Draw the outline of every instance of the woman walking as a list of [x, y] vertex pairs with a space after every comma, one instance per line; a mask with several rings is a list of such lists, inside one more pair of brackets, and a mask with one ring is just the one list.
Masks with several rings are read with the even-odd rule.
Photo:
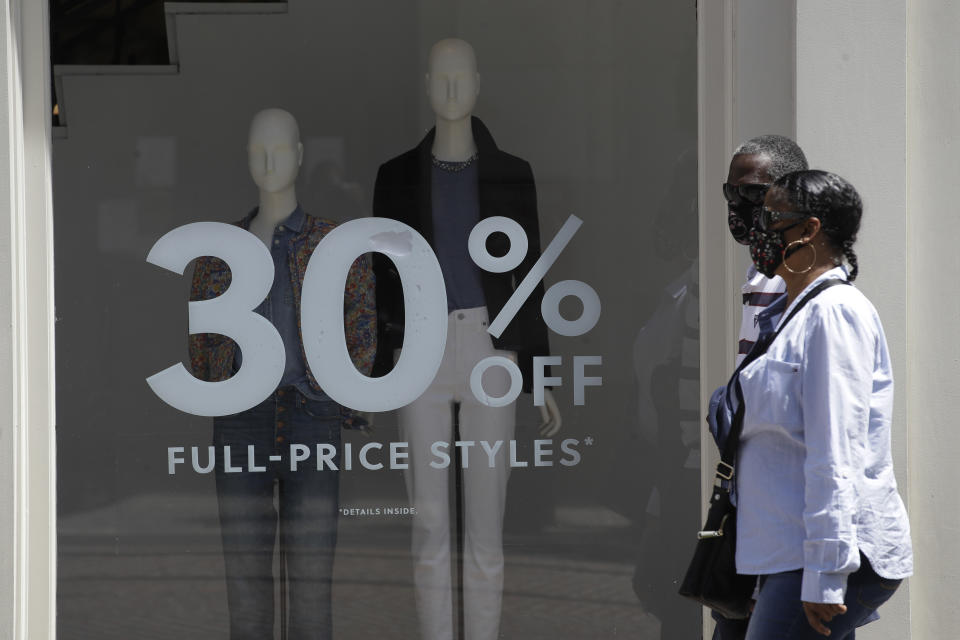
[[876, 618], [876, 609], [892, 596], [902, 579], [912, 574], [912, 553], [907, 514], [896, 487], [890, 446], [893, 392], [892, 370], [883, 329], [875, 308], [855, 286], [818, 287], [830, 278], [853, 282], [859, 270], [854, 248], [862, 213], [862, 200], [851, 184], [837, 175], [822, 171], [800, 171], [783, 176], [768, 190], [761, 215], [750, 235], [751, 256], [761, 274], [782, 276], [788, 292], [757, 316], [762, 336], [772, 334], [781, 320], [813, 290], [820, 292], [800, 308], [763, 353], [740, 371], [739, 378], [745, 410], [737, 462], [738, 527], [736, 564], [739, 573], [759, 576], [759, 594], [747, 630], [747, 640], [797, 640], [829, 636], [835, 640], [853, 640], [855, 628]]

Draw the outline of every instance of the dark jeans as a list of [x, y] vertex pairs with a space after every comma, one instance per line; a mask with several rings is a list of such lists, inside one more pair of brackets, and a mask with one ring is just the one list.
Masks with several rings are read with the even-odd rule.
[[[798, 570], [761, 577], [760, 593], [748, 626], [746, 640], [823, 640], [824, 636], [816, 632], [808, 622], [800, 600], [802, 572]], [[861, 568], [849, 576], [844, 603], [847, 607], [846, 613], [836, 616], [827, 626], [831, 631], [830, 640], [854, 640], [856, 628], [877, 618], [876, 610], [893, 595], [902, 580], [887, 579], [877, 575], [866, 558], [861, 553]]]
[[[338, 472], [331, 469], [317, 470], [317, 445], [327, 443], [336, 448], [339, 467], [340, 429], [339, 406], [333, 402], [307, 399], [291, 387], [279, 389], [260, 405], [241, 413], [214, 419], [214, 442], [217, 457], [216, 484], [225, 565], [231, 640], [261, 640], [273, 638], [274, 616], [273, 558], [278, 522], [280, 526], [279, 542], [286, 557], [289, 640], [326, 639], [332, 636], [331, 582], [337, 531], [338, 497]], [[296, 472], [291, 470], [291, 448], [295, 443], [310, 447], [310, 458], [298, 463]], [[230, 465], [243, 471], [227, 471], [223, 447], [230, 447]], [[279, 488], [279, 501], [274, 500], [275, 483]], [[254, 453], [252, 466], [248, 458], [251, 445]], [[281, 459], [269, 461], [270, 455]]]
[[715, 612], [710, 612], [716, 623], [715, 629], [712, 638], [714, 640], [742, 640], [745, 638], [749, 619], [728, 619]]

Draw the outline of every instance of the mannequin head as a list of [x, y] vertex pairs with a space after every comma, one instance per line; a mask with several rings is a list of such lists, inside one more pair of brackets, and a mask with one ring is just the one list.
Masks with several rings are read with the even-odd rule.
[[296, 121], [290, 113], [282, 109], [272, 108], [261, 111], [254, 116], [250, 128], [248, 142], [249, 169], [254, 182], [262, 192], [275, 193], [292, 188], [296, 180], [303, 157], [303, 147], [300, 141], [299, 129]]
[[463, 40], [452, 38], [439, 41], [431, 48], [426, 77], [427, 92], [431, 106], [438, 119], [450, 121], [464, 120], [472, 114], [479, 92], [479, 76], [475, 54], [471, 45]]

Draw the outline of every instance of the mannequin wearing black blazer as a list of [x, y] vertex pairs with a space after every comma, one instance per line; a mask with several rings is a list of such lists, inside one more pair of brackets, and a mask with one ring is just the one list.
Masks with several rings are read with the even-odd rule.
[[[477, 117], [471, 117], [471, 123], [478, 154], [480, 217], [504, 216], [517, 222], [525, 232], [529, 243], [526, 257], [516, 269], [503, 273], [482, 272], [482, 285], [487, 309], [492, 321], [541, 254], [535, 185], [530, 164], [499, 149], [485, 125]], [[431, 188], [431, 150], [435, 139], [432, 129], [417, 147], [383, 164], [377, 175], [373, 205], [373, 216], [396, 219], [414, 228], [434, 247]], [[400, 348], [403, 336], [404, 310], [400, 279], [392, 262], [380, 253], [374, 256], [378, 313], [378, 348], [373, 376], [383, 375], [392, 368], [394, 350]], [[531, 391], [533, 379], [532, 357], [549, 355], [547, 328], [542, 318], [540, 308], [545, 289], [541, 282], [499, 338], [492, 338], [495, 348], [516, 352], [524, 381], [524, 391]], [[509, 241], [504, 234], [493, 234], [488, 241], [487, 248], [495, 256], [504, 255], [509, 249]]]
[[[415, 148], [381, 165], [374, 194], [374, 216], [399, 220], [422, 234], [436, 252], [438, 238], [465, 245], [442, 248], [469, 261], [467, 241], [435, 232], [434, 223], [441, 216], [478, 215], [478, 220], [501, 215], [517, 222], [528, 236], [528, 253], [516, 269], [503, 273], [478, 272], [479, 285], [469, 285], [467, 309], [458, 307], [462, 286], [457, 278], [446, 278], [453, 291], [444, 358], [433, 384], [415, 401], [397, 411], [400, 438], [409, 443], [410, 461], [403, 474], [414, 513], [411, 540], [416, 598], [421, 640], [446, 640], [453, 637], [449, 497], [450, 469], [432, 466], [431, 447], [458, 438], [478, 444], [467, 465], [463, 465], [461, 490], [465, 533], [462, 562], [464, 639], [489, 640], [499, 637], [504, 563], [502, 536], [504, 509], [510, 466], [506, 455], [516, 431], [516, 403], [495, 407], [476, 399], [469, 386], [471, 369], [479, 360], [495, 355], [516, 359], [524, 379], [524, 391], [533, 388], [533, 357], [549, 355], [547, 329], [539, 311], [545, 288], [540, 283], [498, 339], [486, 330], [541, 254], [535, 188], [530, 164], [499, 149], [482, 121], [471, 116], [467, 133], [472, 133], [477, 155], [465, 164], [476, 178], [476, 207], [467, 214], [440, 197], [434, 198], [434, 172], [444, 171], [443, 166], [434, 167], [435, 128]], [[403, 341], [404, 310], [401, 283], [392, 261], [375, 253], [379, 334], [374, 376], [388, 372]], [[495, 398], [504, 394], [509, 386], [509, 375], [500, 367], [492, 367], [484, 377], [484, 390]], [[503, 234], [492, 234], [486, 248], [496, 257], [509, 251], [509, 239]], [[480, 446], [500, 442], [489, 463]], [[446, 219], [442, 222], [462, 222], [464, 228], [476, 224], [470, 219]], [[543, 417], [554, 398], [547, 392], [547, 407], [540, 407]], [[454, 411], [460, 434], [454, 436]], [[559, 429], [559, 415], [549, 417]]]

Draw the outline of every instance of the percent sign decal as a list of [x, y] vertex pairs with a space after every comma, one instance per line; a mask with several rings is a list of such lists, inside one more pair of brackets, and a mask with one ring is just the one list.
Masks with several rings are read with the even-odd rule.
[[[541, 314], [548, 327], [556, 333], [566, 336], [580, 336], [591, 330], [599, 320], [601, 309], [600, 299], [595, 290], [582, 281], [565, 280], [555, 284], [548, 289], [541, 302]], [[521, 264], [528, 251], [528, 240], [522, 227], [510, 218], [495, 216], [483, 220], [474, 227], [469, 237], [468, 248], [471, 258], [481, 268], [489, 272], [502, 273], [512, 270]], [[571, 215], [520, 283], [488, 328], [488, 332], [495, 337], [500, 337], [564, 250], [582, 224], [582, 219]], [[522, 375], [516, 363], [501, 356], [491, 356], [480, 361], [473, 369], [470, 379], [471, 391], [481, 403], [491, 406], [504, 406], [516, 400], [522, 389]], [[482, 374], [492, 366], [502, 367], [511, 375], [511, 386], [508, 392], [498, 397], [488, 396], [482, 385]], [[584, 405], [582, 389], [584, 385], [598, 385], [602, 378], [585, 377], [582, 364], [601, 364], [600, 357], [575, 357], [575, 404]], [[535, 405], [542, 406], [544, 383], [561, 384], [558, 377], [545, 378], [538, 361], [544, 364], [560, 364], [560, 357], [535, 356], [534, 361], [534, 387]], [[503, 257], [492, 256], [486, 248], [486, 240], [495, 232], [505, 233], [510, 241], [510, 249]], [[581, 300], [583, 311], [577, 320], [568, 320], [562, 317], [559, 310], [560, 302], [569, 295]]]
[[[565, 280], [552, 285], [544, 295], [541, 305], [541, 313], [548, 327], [556, 333], [565, 336], [580, 336], [591, 330], [599, 320], [601, 309], [600, 299], [595, 290], [584, 282], [575, 280]], [[528, 247], [528, 240], [521, 226], [510, 218], [496, 216], [485, 219], [475, 226], [469, 237], [468, 246], [471, 257], [478, 266], [487, 271], [498, 273], [506, 272], [519, 266], [526, 255]], [[571, 215], [515, 290], [488, 328], [488, 333], [499, 338], [577, 232], [583, 221], [576, 216]], [[492, 256], [486, 249], [487, 238], [496, 231], [506, 234], [510, 241], [510, 250], [502, 257]], [[575, 320], [568, 320], [562, 317], [559, 311], [560, 301], [569, 296], [578, 298], [584, 307], [581, 316]]]

